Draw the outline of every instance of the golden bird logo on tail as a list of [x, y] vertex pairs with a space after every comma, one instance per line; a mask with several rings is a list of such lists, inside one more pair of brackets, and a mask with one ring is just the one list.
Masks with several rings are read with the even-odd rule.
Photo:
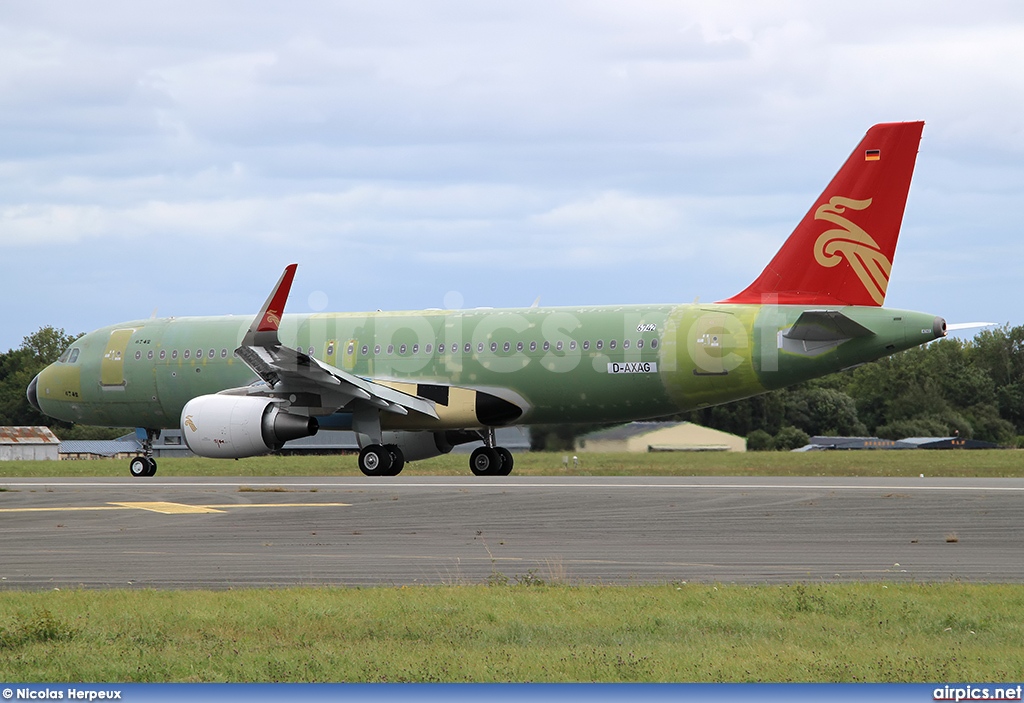
[[880, 250], [879, 245], [866, 231], [843, 216], [847, 209], [856, 210], [866, 210], [871, 204], [873, 199], [857, 200], [837, 195], [815, 210], [814, 219], [828, 221], [840, 227], [823, 232], [817, 239], [814, 246], [814, 258], [822, 267], [835, 267], [843, 258], [847, 261], [870, 296], [879, 306], [883, 303], [891, 271], [891, 262]]

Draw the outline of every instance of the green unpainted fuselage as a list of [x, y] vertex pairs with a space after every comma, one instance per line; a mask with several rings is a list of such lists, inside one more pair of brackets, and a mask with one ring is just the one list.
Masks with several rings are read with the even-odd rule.
[[[494, 424], [626, 421], [657, 417], [739, 399], [871, 361], [943, 336], [933, 315], [874, 307], [838, 307], [841, 314], [871, 332], [850, 338], [794, 339], [785, 336], [806, 308], [793, 306], [694, 304], [317, 314], [284, 316], [280, 329], [281, 342], [340, 369], [431, 398], [430, 388], [447, 388], [436, 419], [417, 414], [382, 416], [385, 429], [473, 428], [482, 424], [471, 411], [473, 393], [487, 393], [516, 405], [522, 414]], [[40, 408], [49, 416], [77, 423], [159, 429], [178, 427], [183, 406], [192, 398], [250, 384], [259, 379], [234, 353], [252, 320], [251, 315], [140, 320], [104, 328], [83, 336], [57, 362], [40, 373], [37, 391]], [[321, 415], [345, 409], [321, 408]]]

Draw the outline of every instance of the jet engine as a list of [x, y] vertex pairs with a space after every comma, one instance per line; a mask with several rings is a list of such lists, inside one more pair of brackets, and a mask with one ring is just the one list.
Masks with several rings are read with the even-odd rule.
[[184, 406], [181, 416], [181, 428], [188, 448], [197, 455], [212, 458], [240, 458], [261, 455], [281, 448], [287, 441], [314, 435], [318, 432], [319, 426], [315, 418], [286, 412], [275, 400], [255, 397], [224, 395], [205, 395], [193, 399]]
[[382, 443], [386, 446], [397, 446], [401, 451], [405, 461], [415, 461], [430, 458], [449, 453], [455, 445], [481, 440], [480, 435], [475, 432], [456, 430], [447, 431], [386, 431], [382, 433]]

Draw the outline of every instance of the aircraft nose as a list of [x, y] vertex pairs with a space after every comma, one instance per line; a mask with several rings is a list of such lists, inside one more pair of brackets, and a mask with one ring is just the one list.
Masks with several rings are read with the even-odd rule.
[[26, 394], [29, 404], [38, 412], [42, 413], [38, 400], [38, 395], [37, 391], [38, 385], [39, 375], [37, 374], [30, 383], [27, 389]]

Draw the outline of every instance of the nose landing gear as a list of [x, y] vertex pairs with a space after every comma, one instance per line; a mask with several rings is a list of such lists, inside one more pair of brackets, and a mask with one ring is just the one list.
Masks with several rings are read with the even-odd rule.
[[143, 456], [134, 457], [130, 462], [129, 467], [130, 474], [134, 477], [150, 477], [156, 474], [157, 467], [157, 463], [153, 457], [153, 441], [158, 435], [158, 430], [144, 429], [141, 428], [136, 431], [141, 441], [143, 452]]

